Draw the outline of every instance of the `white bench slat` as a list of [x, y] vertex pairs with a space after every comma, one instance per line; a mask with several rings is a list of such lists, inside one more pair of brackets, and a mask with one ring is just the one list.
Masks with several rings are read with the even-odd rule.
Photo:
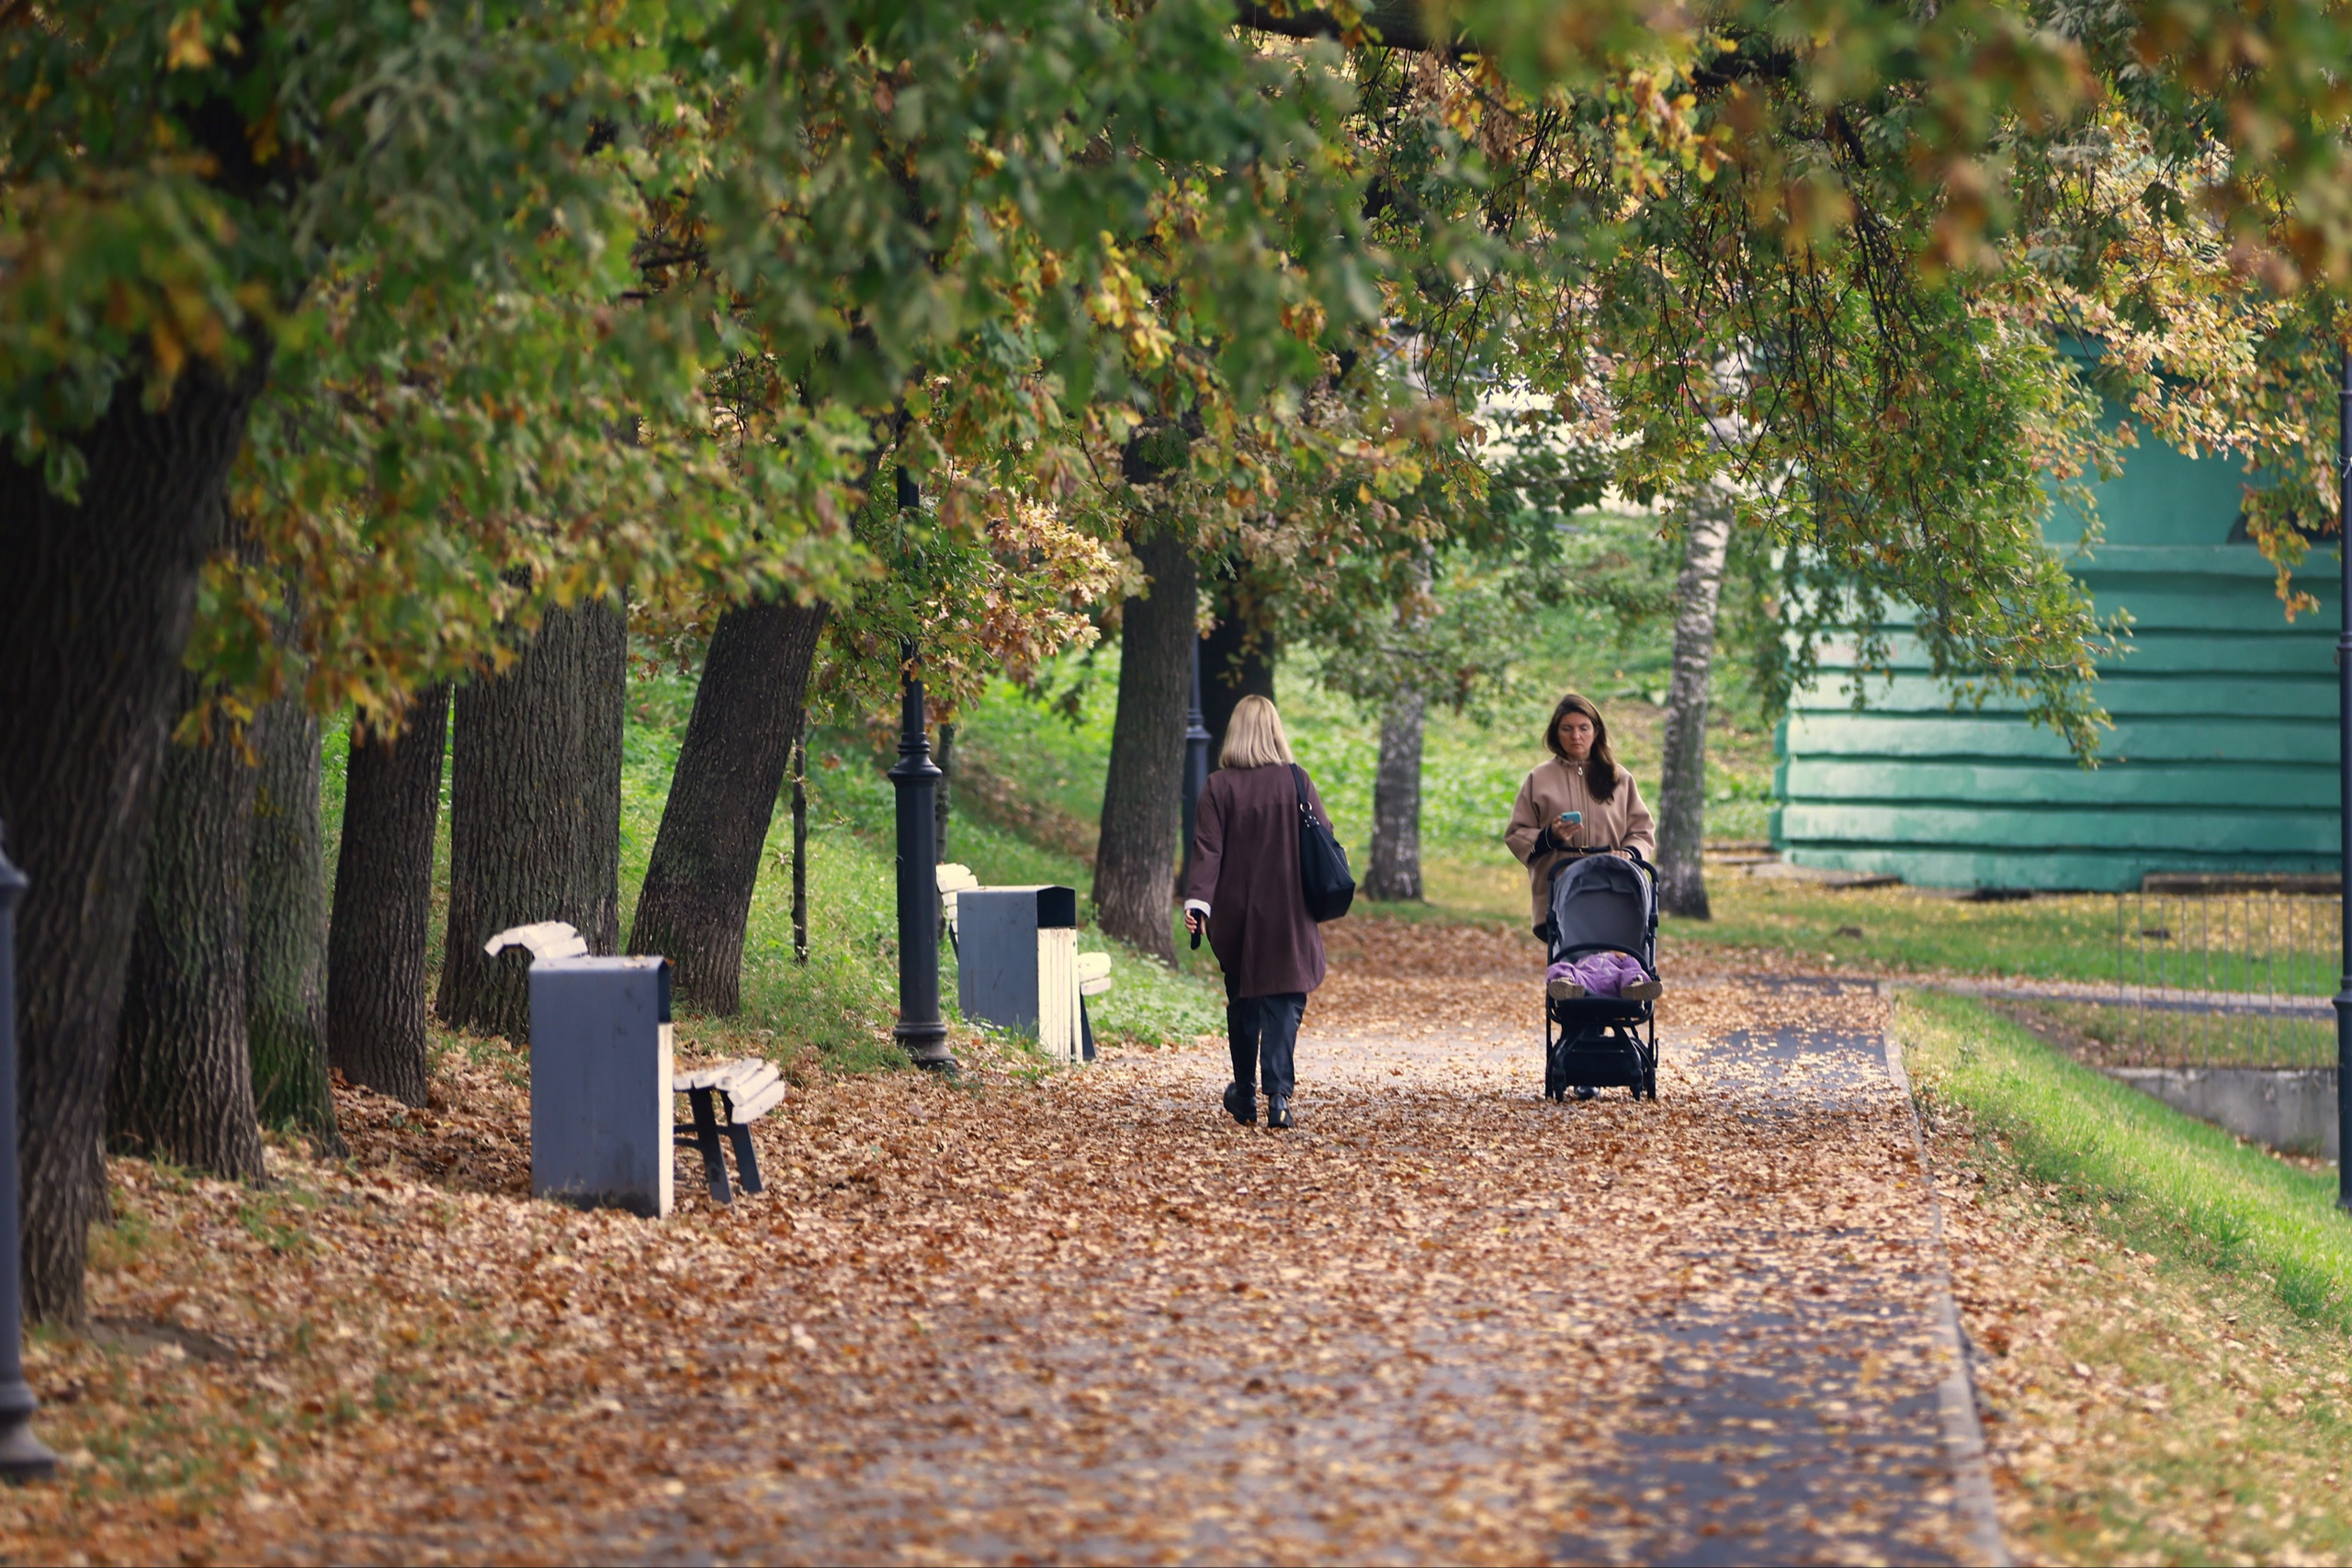
[[699, 1089], [717, 1089], [736, 1097], [754, 1091], [779, 1076], [775, 1064], [762, 1059], [749, 1058], [729, 1060], [673, 1076], [673, 1090], [680, 1092]]
[[[736, 1109], [735, 1121], [745, 1122], [771, 1108], [784, 1096], [779, 1069], [774, 1062], [758, 1058], [735, 1059], [673, 1076], [674, 1092], [710, 1089], [726, 1093]], [[759, 1109], [746, 1111], [741, 1108], [755, 1101]]]
[[730, 1095], [732, 1115], [729, 1120], [736, 1124], [748, 1124], [772, 1109], [786, 1097], [787, 1086], [781, 1081], [773, 1081], [746, 1097]]
[[762, 1059], [747, 1059], [732, 1064], [734, 1070], [730, 1077], [715, 1085], [739, 1101], [779, 1079], [780, 1072], [774, 1063]]

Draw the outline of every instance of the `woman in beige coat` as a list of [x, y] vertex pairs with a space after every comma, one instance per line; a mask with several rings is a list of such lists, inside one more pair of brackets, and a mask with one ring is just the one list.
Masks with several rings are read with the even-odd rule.
[[1613, 761], [1604, 721], [1595, 705], [1574, 692], [1559, 700], [1545, 731], [1545, 743], [1553, 757], [1531, 772], [1519, 793], [1505, 835], [1507, 846], [1529, 870], [1534, 927], [1540, 933], [1547, 919], [1552, 868], [1567, 849], [1634, 851], [1645, 861], [1656, 860], [1655, 820], [1641, 797], [1632, 774]]

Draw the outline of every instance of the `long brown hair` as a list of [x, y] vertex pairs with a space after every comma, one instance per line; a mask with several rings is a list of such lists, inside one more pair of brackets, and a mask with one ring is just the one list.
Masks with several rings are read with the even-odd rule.
[[1611, 751], [1606, 723], [1595, 704], [1573, 691], [1561, 697], [1547, 724], [1544, 739], [1548, 750], [1564, 761], [1568, 761], [1558, 739], [1559, 723], [1571, 713], [1580, 714], [1591, 720], [1596, 733], [1586, 766], [1586, 786], [1593, 799], [1604, 802], [1614, 797], [1619, 771]]

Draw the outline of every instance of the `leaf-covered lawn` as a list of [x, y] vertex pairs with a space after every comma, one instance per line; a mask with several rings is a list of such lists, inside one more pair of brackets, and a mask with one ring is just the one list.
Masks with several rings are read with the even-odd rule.
[[[1918, 1251], [1926, 1224], [1905, 1120], [1892, 1092], [1776, 1064], [1741, 1031], [1811, 1023], [1873, 1036], [1880, 1003], [1866, 992], [1801, 997], [1738, 983], [1675, 997], [1661, 1102], [1554, 1106], [1538, 1099], [1531, 945], [1508, 933], [1361, 921], [1335, 935], [1335, 975], [1310, 1010], [1299, 1132], [1242, 1131], [1216, 1111], [1220, 1042], [1118, 1051], [1092, 1070], [1048, 1074], [967, 1042], [967, 1081], [812, 1071], [759, 1135], [771, 1191], [715, 1211], [684, 1166], [679, 1213], [662, 1224], [528, 1201], [521, 1076], [490, 1046], [443, 1055], [435, 1109], [345, 1100], [357, 1158], [331, 1168], [277, 1154], [279, 1185], [256, 1192], [123, 1161], [93, 1294], [102, 1331], [36, 1341], [41, 1432], [73, 1460], [60, 1484], [0, 1496], [10, 1555], [116, 1560], [746, 1557], [793, 1560], [1230, 1557], [1503, 1559], [1665, 1551], [1750, 1514], [1851, 1558], [1949, 1554], [1949, 1492], [1856, 1462], [1792, 1466], [1773, 1454], [1843, 1454], [1873, 1431], [1939, 1464]], [[1702, 1469], [1720, 1496], [1637, 1483], [1676, 1437], [1658, 1416], [1700, 1397], [1750, 1412]]]

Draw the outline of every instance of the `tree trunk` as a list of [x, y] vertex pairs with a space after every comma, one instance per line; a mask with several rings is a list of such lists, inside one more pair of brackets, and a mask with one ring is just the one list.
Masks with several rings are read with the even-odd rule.
[[1374, 791], [1373, 844], [1363, 891], [1369, 899], [1419, 901], [1423, 896], [1419, 845], [1422, 754], [1426, 697], [1419, 689], [1408, 689], [1396, 695], [1384, 716]]
[[597, 601], [580, 606], [585, 818], [578, 874], [591, 919], [578, 926], [593, 953], [610, 955], [620, 952], [619, 846], [628, 666], [626, 607], [621, 601]]
[[199, 365], [183, 372], [164, 407], [149, 410], [138, 378], [121, 383], [105, 416], [77, 442], [88, 463], [77, 504], [50, 491], [40, 470], [0, 447], [0, 819], [30, 885], [18, 921], [19, 1145], [24, 1306], [33, 1320], [73, 1323], [82, 1317], [88, 1227], [104, 1205], [101, 1140], [131, 935], [140, 904], [156, 781], [174, 710], [203, 548], [265, 361], [259, 355], [233, 382]]
[[246, 925], [245, 982], [248, 1037], [255, 1111], [265, 1126], [292, 1123], [310, 1134], [322, 1153], [337, 1157], [346, 1151], [335, 1125], [327, 1058], [327, 902], [320, 826], [321, 741], [319, 723], [297, 694], [272, 705], [261, 718], [261, 762], [254, 806]]
[[938, 742], [934, 761], [942, 774], [936, 784], [934, 806], [935, 841], [940, 863], [946, 863], [949, 854], [949, 831], [951, 818], [951, 787], [954, 772], [953, 758], [956, 728], [953, 723], [942, 723], [938, 728]]
[[1134, 546], [1149, 581], [1147, 595], [1125, 605], [1117, 707], [1105, 786], [1093, 891], [1095, 917], [1101, 930], [1172, 964], [1175, 953], [1170, 912], [1182, 806], [1182, 751], [1195, 617], [1197, 573], [1188, 545], [1167, 532], [1158, 532]]
[[709, 1014], [727, 1016], [740, 1012], [742, 951], [761, 858], [803, 713], [808, 683], [826, 611], [790, 603], [741, 605], [726, 612], [713, 634], [630, 935], [630, 951], [667, 956], [677, 994]]
[[1261, 695], [1273, 701], [1276, 649], [1271, 633], [1261, 630], [1254, 641], [1248, 639], [1246, 624], [1221, 600], [1216, 627], [1200, 640], [1203, 723], [1209, 735], [1209, 770], [1216, 770], [1226, 728], [1235, 707], [1245, 695]]
[[445, 757], [448, 743], [451, 687], [443, 682], [416, 695], [399, 736], [374, 738], [355, 728], [348, 757], [345, 809], [329, 935], [328, 993], [329, 1062], [352, 1081], [418, 1107], [426, 1103], [428, 1073], [426, 1000], [429, 932], [435, 841]]
[[537, 634], [507, 672], [470, 682], [457, 692], [452, 771], [448, 912], [436, 1012], [449, 1027], [528, 1040], [527, 956], [513, 950], [493, 960], [483, 950], [488, 938], [507, 928], [550, 919], [571, 924], [595, 948], [616, 880], [617, 795], [601, 771], [618, 764], [617, 751], [607, 752], [603, 709], [613, 695], [605, 678], [612, 605], [548, 610]]
[[1709, 484], [1694, 496], [1689, 511], [1685, 554], [1677, 591], [1678, 606], [1658, 817], [1658, 904], [1664, 913], [1699, 919], [1711, 918], [1702, 869], [1706, 773], [1704, 742], [1719, 597], [1734, 511], [1733, 498], [1719, 485]]
[[[246, 915], [253, 813], [258, 773], [240, 741], [222, 733], [200, 747], [174, 746], [165, 757], [156, 802], [153, 837], [133, 935], [107, 1107], [107, 1135], [112, 1147], [238, 1179], [257, 1179], [265, 1173], [250, 1065], [245, 991]], [[191, 706], [201, 695], [198, 677], [186, 673], [181, 682], [181, 706]]]

